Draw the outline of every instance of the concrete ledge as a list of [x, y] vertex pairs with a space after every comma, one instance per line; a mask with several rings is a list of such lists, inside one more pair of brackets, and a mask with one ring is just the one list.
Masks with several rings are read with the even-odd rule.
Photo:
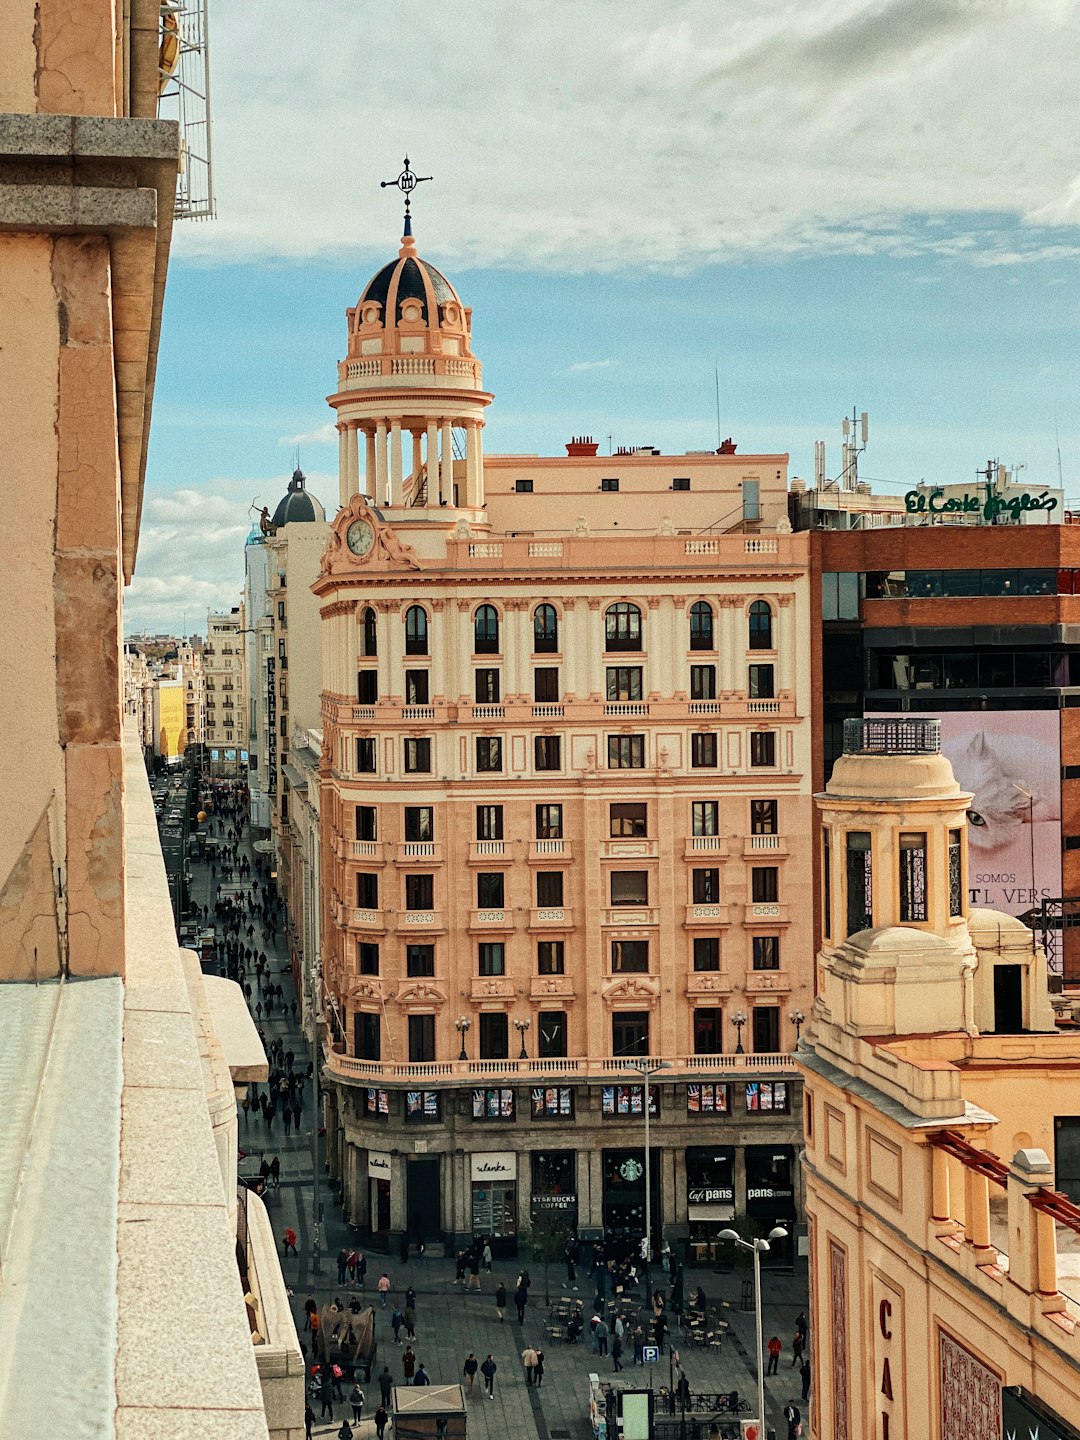
[[215, 1031], [222, 1048], [234, 1083], [266, 1082], [269, 1072], [268, 1061], [245, 998], [238, 984], [226, 978], [203, 974], [202, 984]]
[[9, 113], [0, 115], [0, 159], [48, 160], [87, 159], [127, 159], [177, 162], [179, 155], [179, 122], [168, 120], [39, 114]]
[[0, 232], [45, 232], [56, 234], [87, 232], [102, 233], [133, 229], [154, 230], [157, 223], [158, 192], [154, 189], [32, 184], [0, 184]]

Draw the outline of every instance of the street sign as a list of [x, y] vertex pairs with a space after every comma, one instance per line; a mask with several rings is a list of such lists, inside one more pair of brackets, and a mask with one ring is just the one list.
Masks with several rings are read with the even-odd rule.
[[645, 1345], [642, 1350], [643, 1364], [653, 1364], [658, 1363], [660, 1355], [660, 1350], [658, 1346], [654, 1345]]

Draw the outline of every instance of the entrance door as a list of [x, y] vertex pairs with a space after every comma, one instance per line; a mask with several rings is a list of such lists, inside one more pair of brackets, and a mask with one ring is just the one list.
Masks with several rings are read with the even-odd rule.
[[996, 1033], [1013, 1034], [1023, 1032], [1022, 993], [1022, 967], [1018, 965], [996, 965], [994, 969], [994, 1028]]
[[414, 1241], [419, 1238], [429, 1241], [442, 1239], [440, 1207], [441, 1188], [440, 1183], [440, 1157], [436, 1155], [409, 1157], [407, 1168], [407, 1223], [410, 1240]]

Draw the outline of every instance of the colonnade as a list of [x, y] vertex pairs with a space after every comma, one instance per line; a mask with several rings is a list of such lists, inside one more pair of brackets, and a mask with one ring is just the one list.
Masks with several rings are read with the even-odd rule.
[[[479, 508], [484, 504], [482, 435], [483, 421], [476, 419], [452, 420], [448, 418], [428, 419], [422, 426], [391, 417], [377, 420], [345, 420], [338, 422], [339, 448], [339, 503], [345, 507], [353, 494], [364, 493], [374, 505], [400, 508], [418, 504], [420, 471], [426, 470], [426, 506], [463, 504], [468, 508]], [[452, 429], [456, 425], [466, 431], [465, 495], [455, 494]], [[402, 429], [408, 430], [412, 440], [409, 470], [405, 471]], [[361, 476], [359, 435], [365, 438], [363, 472]], [[413, 482], [406, 494], [406, 481]]]

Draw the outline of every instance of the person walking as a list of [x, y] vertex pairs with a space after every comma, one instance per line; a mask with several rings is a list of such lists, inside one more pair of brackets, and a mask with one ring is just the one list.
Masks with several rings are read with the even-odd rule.
[[404, 1314], [404, 1322], [407, 1338], [411, 1341], [415, 1340], [415, 1311], [414, 1304], [407, 1302]]
[[403, 1376], [406, 1387], [413, 1385], [416, 1363], [416, 1358], [411, 1346], [407, 1345], [402, 1358]]
[[774, 1375], [778, 1373], [779, 1360], [782, 1350], [782, 1343], [777, 1335], [773, 1335], [767, 1343], [768, 1359], [766, 1370], [766, 1375]]
[[384, 1403], [381, 1403], [375, 1412], [374, 1418], [377, 1440], [383, 1440], [384, 1432], [388, 1422], [389, 1417]]
[[805, 1341], [803, 1336], [797, 1328], [793, 1334], [792, 1345], [793, 1359], [789, 1368], [794, 1368], [801, 1364], [803, 1354], [805, 1346]]
[[526, 1286], [519, 1281], [519, 1285], [515, 1293], [515, 1304], [517, 1311], [518, 1323], [522, 1325], [524, 1321], [525, 1311], [528, 1301], [528, 1290]]
[[365, 1284], [367, 1266], [366, 1255], [362, 1252], [357, 1252], [356, 1274], [359, 1287], [363, 1288]]
[[363, 1407], [365, 1399], [364, 1393], [359, 1384], [355, 1383], [352, 1391], [350, 1395], [350, 1403], [352, 1407], [353, 1415], [353, 1422], [357, 1424], [361, 1421]]
[[349, 1257], [349, 1253], [347, 1249], [343, 1248], [338, 1252], [337, 1259], [338, 1282], [342, 1287], [346, 1282], [346, 1277]]
[[476, 1358], [474, 1352], [470, 1351], [464, 1363], [463, 1372], [466, 1381], [467, 1395], [471, 1396], [474, 1388], [475, 1377], [479, 1368], [479, 1363]]
[[384, 1407], [389, 1404], [391, 1400], [392, 1386], [392, 1377], [388, 1366], [385, 1363], [383, 1368], [378, 1377], [381, 1403]]
[[480, 1368], [481, 1372], [484, 1377], [487, 1389], [487, 1398], [494, 1399], [494, 1382], [497, 1369], [497, 1364], [490, 1353], [489, 1353]]
[[328, 1367], [324, 1366], [321, 1371], [319, 1385], [319, 1393], [321, 1405], [320, 1419], [328, 1418], [333, 1424], [333, 1399], [332, 1378]]
[[507, 1292], [504, 1284], [500, 1282], [496, 1290], [495, 1301], [498, 1317], [501, 1324], [504, 1320], [504, 1312], [507, 1305]]
[[354, 1433], [347, 1417], [345, 1418], [338, 1432], [337, 1440], [353, 1440]]
[[623, 1341], [617, 1333], [612, 1339], [611, 1346], [611, 1354], [613, 1361], [613, 1370], [616, 1372], [622, 1371], [621, 1356], [623, 1352]]
[[789, 1402], [785, 1407], [783, 1415], [788, 1427], [787, 1434], [787, 1440], [796, 1440], [802, 1434], [801, 1413], [799, 1409], [793, 1402]]
[[388, 1297], [391, 1286], [390, 1278], [386, 1272], [383, 1272], [377, 1284], [377, 1288], [380, 1298], [381, 1307], [385, 1309], [388, 1302]]
[[482, 1261], [485, 1271], [491, 1274], [493, 1257], [490, 1242], [485, 1239], [482, 1252]]
[[535, 1383], [538, 1387], [542, 1385], [544, 1373], [544, 1354], [541, 1348], [536, 1348], [536, 1354], [537, 1358], [535, 1374]]
[[405, 1305], [406, 1309], [412, 1307], [415, 1311], [416, 1301], [416, 1292], [414, 1287], [410, 1285], [407, 1290], [405, 1296]]
[[634, 1357], [633, 1363], [640, 1366], [643, 1362], [643, 1351], [645, 1340], [644, 1330], [640, 1323], [635, 1328], [632, 1334]]
[[420, 1362], [417, 1367], [413, 1382], [414, 1386], [426, 1386], [430, 1385], [430, 1379], [422, 1362]]
[[295, 1231], [291, 1227], [287, 1227], [283, 1234], [283, 1258], [288, 1256], [290, 1249], [295, 1257], [298, 1255], [297, 1246], [297, 1236]]
[[304, 1305], [305, 1317], [304, 1330], [311, 1330], [311, 1315], [317, 1311], [317, 1304], [313, 1297], [309, 1296]]
[[665, 1335], [667, 1327], [667, 1322], [664, 1313], [659, 1313], [654, 1317], [653, 1326], [654, 1342], [659, 1349], [662, 1355], [664, 1352]]
[[805, 1343], [808, 1332], [808, 1321], [805, 1312], [801, 1311], [796, 1319], [795, 1326], [796, 1330], [800, 1333]]
[[533, 1386], [536, 1364], [536, 1352], [534, 1348], [530, 1346], [526, 1346], [521, 1353], [522, 1364], [524, 1368], [527, 1386]]
[[305, 1440], [312, 1440], [312, 1432], [316, 1417], [314, 1411], [311, 1406], [310, 1401], [306, 1401], [304, 1418], [305, 1428]]
[[391, 1316], [390, 1322], [394, 1333], [395, 1343], [401, 1344], [400, 1330], [405, 1322], [404, 1317], [399, 1307], [395, 1306]]
[[802, 1399], [804, 1404], [809, 1398], [811, 1383], [811, 1365], [809, 1357], [804, 1359], [800, 1369], [800, 1373], [802, 1384]]

